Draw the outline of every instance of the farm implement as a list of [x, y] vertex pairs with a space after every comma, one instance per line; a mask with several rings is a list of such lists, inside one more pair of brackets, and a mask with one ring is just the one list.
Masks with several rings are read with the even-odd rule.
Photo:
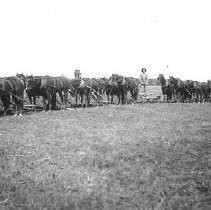
[[147, 86], [146, 93], [139, 93], [137, 98], [137, 102], [140, 103], [148, 103], [146, 102], [153, 103], [157, 103], [162, 101], [163, 100], [163, 96], [162, 91], [160, 86]]

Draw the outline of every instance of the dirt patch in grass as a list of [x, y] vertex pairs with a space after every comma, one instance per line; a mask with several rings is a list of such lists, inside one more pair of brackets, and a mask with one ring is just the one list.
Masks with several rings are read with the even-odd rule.
[[52, 208], [57, 207], [62, 209], [64, 207], [84, 209], [127, 209], [131, 208], [144, 209], [201, 209], [211, 207], [211, 167], [210, 162], [211, 152], [211, 123], [210, 104], [140, 104], [142, 105], [106, 106], [96, 108], [80, 109], [69, 111], [57, 111], [37, 113], [16, 118], [9, 116], [0, 119], [0, 206], [17, 208], [22, 207]]

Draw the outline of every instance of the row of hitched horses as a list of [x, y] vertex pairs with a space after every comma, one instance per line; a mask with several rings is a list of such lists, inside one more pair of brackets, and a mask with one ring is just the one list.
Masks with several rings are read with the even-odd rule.
[[26, 93], [30, 103], [36, 105], [36, 99], [39, 97], [43, 97], [43, 102], [44, 110], [56, 109], [56, 103], [60, 101], [58, 101], [56, 95], [58, 94], [61, 100], [61, 109], [66, 109], [69, 102], [71, 104], [72, 103], [68, 100], [68, 96], [75, 97], [76, 105], [77, 106], [79, 96], [81, 100], [81, 105], [88, 107], [90, 103], [90, 98], [92, 97], [96, 100], [98, 105], [105, 95], [108, 103], [113, 103], [114, 96], [118, 96], [118, 103], [127, 103], [127, 94], [129, 90], [132, 99], [135, 103], [136, 99], [137, 101], [139, 80], [137, 78], [129, 77], [125, 77], [115, 74], [112, 75], [109, 79], [105, 78], [94, 78], [90, 79], [88, 78], [70, 79], [64, 76], [55, 77], [49, 76], [26, 76], [23, 74], [17, 74], [16, 76], [6, 77], [0, 79], [0, 98], [4, 108], [4, 115], [6, 115], [11, 103], [15, 106], [15, 115], [22, 115], [23, 111], [23, 106], [24, 102], [28, 103], [24, 97], [24, 90]]
[[167, 79], [162, 75], [164, 74], [160, 74], [158, 78], [159, 82], [161, 86], [163, 95], [164, 95], [167, 102], [183, 102], [181, 103], [188, 102], [210, 102], [211, 100], [211, 80], [207, 80], [207, 82], [201, 82], [190, 80], [186, 80], [184, 81], [178, 78], [171, 76]]
[[[118, 103], [127, 103], [127, 93], [130, 92], [132, 101], [134, 104], [137, 100], [139, 93], [140, 82], [138, 78], [130, 77], [125, 77], [114, 73], [109, 79], [105, 78], [91, 78], [93, 79], [86, 78], [70, 79], [63, 76], [56, 77], [48, 76], [26, 76], [23, 74], [18, 74], [15, 76], [0, 78], [0, 98], [4, 108], [4, 116], [7, 112], [12, 102], [15, 106], [15, 114], [18, 115], [23, 113], [23, 104], [29, 102], [24, 99], [24, 92], [25, 90], [30, 103], [36, 105], [36, 98], [41, 96], [43, 99], [44, 110], [48, 110], [55, 109], [58, 101], [56, 97], [57, 93], [60, 96], [62, 109], [66, 109], [69, 101], [67, 96], [75, 97], [76, 105], [77, 107], [78, 95], [81, 99], [81, 104], [85, 103], [86, 108], [90, 103], [90, 98], [94, 97], [98, 104], [102, 97], [106, 95], [108, 102], [113, 103], [113, 97], [117, 95]], [[157, 79], [150, 79], [149, 85], [161, 85], [163, 95], [164, 95], [167, 102], [187, 102], [196, 101], [194, 102], [210, 101], [211, 85], [211, 81], [203, 82], [202, 83], [189, 80], [184, 81], [170, 76], [169, 79], [165, 79], [161, 73]]]

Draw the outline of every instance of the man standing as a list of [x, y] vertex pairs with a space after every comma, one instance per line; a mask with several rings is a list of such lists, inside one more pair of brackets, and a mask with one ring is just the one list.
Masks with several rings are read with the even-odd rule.
[[148, 75], [146, 73], [146, 68], [143, 68], [141, 69], [142, 73], [140, 75], [140, 79], [139, 94], [141, 95], [145, 95], [146, 97], [146, 88], [148, 84], [148, 79], [149, 81]]

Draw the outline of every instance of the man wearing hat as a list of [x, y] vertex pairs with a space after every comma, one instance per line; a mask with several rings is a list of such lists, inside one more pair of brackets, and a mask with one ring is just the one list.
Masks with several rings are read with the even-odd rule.
[[141, 70], [140, 79], [139, 94], [142, 95], [146, 95], [146, 86], [148, 85], [148, 81], [149, 79], [147, 74], [146, 73], [146, 68], [142, 68]]

